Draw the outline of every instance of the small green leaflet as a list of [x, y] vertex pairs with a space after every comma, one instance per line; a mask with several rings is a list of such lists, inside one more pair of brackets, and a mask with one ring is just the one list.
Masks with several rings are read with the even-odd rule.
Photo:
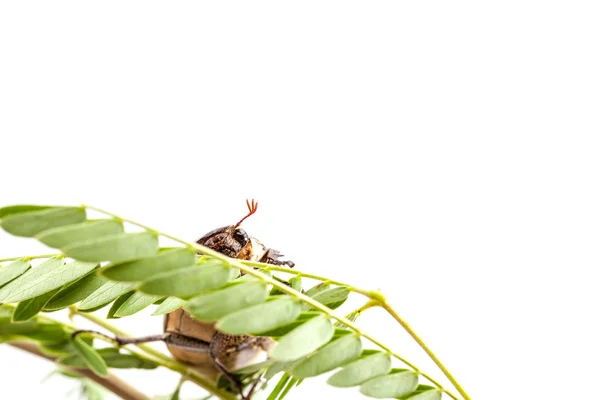
[[215, 321], [235, 311], [243, 309], [256, 304], [263, 303], [267, 298], [267, 294], [266, 285], [259, 281], [249, 281], [249, 282], [232, 285], [223, 289], [195, 297], [191, 299], [185, 308], [195, 319], [204, 322], [210, 322]]
[[107, 314], [107, 319], [113, 319], [118, 318], [115, 314], [124, 302], [136, 292], [132, 290], [118, 297], [112, 304]]
[[110, 265], [102, 269], [101, 274], [110, 279], [116, 281], [142, 281], [147, 280], [159, 274], [174, 270], [180, 268], [187, 267], [195, 263], [195, 252], [184, 248], [171, 248], [169, 249], [163, 249], [155, 255], [132, 261]]
[[88, 297], [104, 284], [108, 282], [106, 278], [96, 275], [93, 270], [91, 273], [61, 289], [57, 294], [53, 296], [50, 300], [44, 307], [45, 310], [56, 310], [64, 308], [74, 304]]
[[105, 400], [105, 395], [106, 391], [103, 387], [88, 379], [82, 379], [82, 383], [83, 393], [86, 397], [86, 400]]
[[350, 291], [347, 287], [336, 287], [318, 292], [310, 297], [331, 309], [335, 309], [342, 305], [347, 299], [349, 295]]
[[155, 234], [148, 232], [138, 232], [134, 233], [120, 233], [74, 243], [63, 248], [63, 253], [70, 257], [83, 261], [91, 261], [95, 262], [108, 261], [115, 263], [126, 261], [149, 256], [155, 254], [158, 250], [158, 239]]
[[342, 369], [329, 377], [327, 383], [336, 387], [348, 387], [357, 386], [375, 377], [387, 374], [391, 369], [391, 361], [389, 355], [382, 352], [375, 352], [377, 353], [367, 355], [347, 365]]
[[305, 323], [296, 328], [279, 339], [276, 347], [271, 353], [272, 358], [279, 361], [289, 361], [301, 358], [311, 353], [329, 341], [332, 337], [334, 332], [334, 328], [330, 320], [325, 315], [320, 315], [309, 320]]
[[217, 329], [230, 334], [258, 334], [287, 324], [295, 320], [299, 315], [301, 311], [301, 305], [291, 297], [285, 296], [281, 298], [275, 298], [264, 303], [259, 304], [231, 313], [219, 320], [216, 324]]
[[400, 398], [400, 400], [441, 400], [442, 396], [442, 392], [437, 388], [431, 386], [423, 385], [419, 385], [415, 391], [407, 395]]
[[31, 266], [29, 262], [22, 260], [18, 260], [0, 268], [0, 287], [25, 273]]
[[306, 378], [319, 375], [332, 370], [349, 362], [354, 360], [360, 356], [362, 349], [360, 337], [353, 335], [346, 335], [329, 343], [306, 358], [303, 359], [291, 372], [295, 377]]
[[135, 293], [126, 299], [124, 303], [120, 306], [114, 315], [117, 317], [123, 317], [132, 315], [140, 311], [162, 298], [164, 296], [156, 295], [151, 295], [139, 292], [135, 292]]
[[[103, 359], [109, 368], [129, 369], [128, 368], [154, 369], [158, 367], [158, 365], [152, 361], [136, 357], [136, 355], [120, 353], [118, 349], [114, 348], [105, 348], [96, 351]], [[62, 357], [57, 361], [61, 364], [75, 368], [86, 368], [87, 365], [82, 357], [78, 354], [70, 354], [64, 357]]]
[[113, 219], [104, 219], [100, 220], [89, 220], [81, 223], [54, 228], [44, 231], [36, 236], [37, 239], [48, 246], [54, 248], [62, 248], [74, 243], [97, 238], [108, 235], [122, 233], [124, 230], [123, 224], [118, 221]]
[[24, 321], [28, 320], [32, 318], [40, 312], [44, 306], [53, 295], [58, 292], [58, 288], [49, 292], [27, 300], [19, 302], [13, 314], [12, 319], [15, 322], [20, 321]]
[[104, 377], [108, 375], [107, 365], [105, 361], [95, 349], [89, 345], [79, 337], [76, 337], [73, 341], [73, 345], [75, 350], [80, 357], [82, 357], [86, 365], [95, 373], [100, 376], [104, 376]]
[[183, 300], [176, 297], [168, 297], [162, 302], [152, 315], [154, 316], [163, 315], [176, 310], [188, 303], [186, 300]]
[[3, 229], [12, 235], [26, 237], [32, 237], [46, 230], [57, 227], [83, 222], [86, 218], [86, 214], [85, 209], [73, 207], [53, 207], [47, 209], [11, 214], [2, 218], [1, 223]]
[[15, 205], [11, 206], [7, 206], [0, 209], [0, 220], [8, 215], [27, 212], [35, 211], [39, 211], [47, 209], [52, 208], [51, 206], [29, 205]]
[[375, 398], [395, 398], [403, 396], [413, 392], [418, 387], [418, 377], [414, 371], [404, 370], [393, 370], [390, 374], [374, 378], [362, 384], [359, 389], [361, 393], [367, 396]]
[[52, 323], [40, 323], [38, 322], [36, 327], [34, 330], [22, 335], [30, 339], [49, 344], [52, 343], [60, 343], [65, 341], [68, 337], [67, 333], [63, 329], [63, 328], [60, 324]]
[[195, 265], [169, 272], [161, 274], [141, 284], [139, 290], [146, 293], [151, 294], [167, 296], [174, 296], [182, 298], [188, 298], [205, 291], [219, 288], [226, 284], [229, 280], [231, 271], [225, 264], [218, 260], [211, 260], [199, 265]]
[[86, 275], [97, 267], [96, 263], [75, 262], [64, 264], [62, 259], [51, 259], [32, 269], [18, 279], [12, 282], [0, 290], [0, 301], [13, 303], [29, 299], [43, 294], [63, 286], [77, 280]]
[[78, 308], [81, 310], [89, 310], [96, 309], [109, 303], [116, 299], [118, 297], [136, 288], [134, 283], [115, 282], [109, 281], [101, 286], [84, 300], [80, 304]]
[[322, 313], [312, 311], [314, 312], [303, 312], [299, 315], [297, 319], [287, 324], [271, 330], [260, 333], [264, 336], [276, 337], [280, 337], [285, 335], [304, 323], [310, 319], [323, 314]]

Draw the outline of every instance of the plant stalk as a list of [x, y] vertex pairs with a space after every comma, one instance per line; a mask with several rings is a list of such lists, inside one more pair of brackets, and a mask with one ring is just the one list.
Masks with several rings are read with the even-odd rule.
[[[90, 370], [86, 369], [77, 369], [64, 366], [61, 366], [61, 368], [77, 374], [93, 381], [125, 400], [150, 400], [150, 398], [111, 373], [105, 378], [97, 375]], [[9, 345], [52, 362], [56, 362], [57, 358], [46, 354], [41, 351], [38, 346], [30, 342], [18, 341], [9, 343]]]

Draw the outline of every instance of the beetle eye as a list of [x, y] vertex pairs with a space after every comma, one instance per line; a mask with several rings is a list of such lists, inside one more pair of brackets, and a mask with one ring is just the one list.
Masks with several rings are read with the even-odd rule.
[[234, 236], [236, 240], [242, 243], [242, 245], [244, 245], [249, 241], [247, 233], [243, 230], [242, 229], [238, 229], [234, 232]]

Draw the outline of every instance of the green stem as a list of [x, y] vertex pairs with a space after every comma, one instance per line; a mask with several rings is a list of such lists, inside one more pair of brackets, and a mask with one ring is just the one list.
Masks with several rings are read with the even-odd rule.
[[[340, 322], [352, 329], [357, 333], [378, 346], [411, 368], [416, 372], [428, 380], [455, 400], [460, 400], [456, 396], [442, 387], [440, 383], [421, 371], [415, 366], [407, 360], [391, 350], [390, 348], [370, 335], [364, 332], [355, 324], [346, 318], [339, 316], [329, 308], [300, 292], [264, 274], [252, 267], [244, 264], [239, 260], [228, 257], [214, 250], [196, 243], [191, 243], [173, 236], [156, 230], [146, 225], [122, 217], [99, 208], [91, 206], [84, 206], [87, 208], [104, 214], [128, 223], [135, 225], [184, 245], [205, 255], [218, 259], [232, 267], [237, 268], [245, 273], [256, 277], [264, 281], [283, 292], [289, 294]], [[378, 292], [361, 290], [360, 293], [379, 301], [385, 298]], [[335, 282], [328, 279], [326, 280], [335, 284]], [[302, 274], [302, 276], [310, 277], [306, 275]], [[467, 396], [464, 400], [469, 400]]]
[[28, 260], [46, 258], [51, 258], [60, 256], [64, 256], [63, 255], [62, 253], [55, 253], [53, 254], [48, 254], [29, 256], [22, 256], [12, 257], [0, 259], [0, 262], [11, 261], [20, 260], [18, 259]]
[[404, 321], [393, 308], [385, 299], [381, 293], [359, 289], [350, 285], [337, 281], [332, 280], [318, 275], [310, 274], [306, 274], [299, 271], [280, 267], [274, 267], [269, 264], [263, 263], [250, 262], [242, 261], [243, 264], [254, 266], [274, 271], [278, 271], [290, 274], [300, 275], [307, 278], [326, 282], [341, 286], [347, 286], [349, 290], [363, 295], [371, 299], [364, 307], [368, 308], [375, 306], [380, 306], [394, 318], [407, 332], [427, 354], [438, 367], [457, 390], [462, 395], [465, 400], [470, 400], [469, 396], [458, 382], [435, 354], [416, 333], [405, 320]]
[[387, 301], [379, 304], [399, 323], [429, 356], [440, 369], [465, 400], [470, 400], [470, 398], [463, 388], [433, 352], [425, 343], [414, 331], [406, 321], [402, 319], [399, 315]]

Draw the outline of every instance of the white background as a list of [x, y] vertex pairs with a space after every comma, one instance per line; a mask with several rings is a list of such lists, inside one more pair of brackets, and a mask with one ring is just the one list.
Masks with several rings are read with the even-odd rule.
[[[259, 212], [245, 223], [246, 230], [295, 261], [298, 268], [368, 288], [380, 288], [456, 376], [474, 400], [592, 398], [598, 378], [598, 277], [600, 228], [599, 151], [600, 105], [599, 6], [593, 1], [411, 2], [320, 1], [292, 2], [158, 2], [154, 1], [50, 2], [3, 2], [0, 6], [0, 206], [18, 203], [76, 204], [86, 201], [191, 241], [213, 228], [234, 222], [245, 213], [245, 198], [259, 199]], [[63, 399], [71, 384], [58, 378], [39, 384], [52, 365], [3, 346], [0, 350], [1, 399]], [[404, 332], [380, 311], [373, 310], [359, 321], [369, 331], [435, 377], [442, 376]], [[164, 371], [133, 372], [121, 374], [148, 394], [169, 394], [177, 377]], [[289, 398], [362, 398], [355, 389], [338, 391], [318, 380], [304, 382]], [[1, 233], [0, 258], [49, 251], [40, 244]], [[162, 323], [147, 312], [118, 323], [134, 333], [157, 333]]]

